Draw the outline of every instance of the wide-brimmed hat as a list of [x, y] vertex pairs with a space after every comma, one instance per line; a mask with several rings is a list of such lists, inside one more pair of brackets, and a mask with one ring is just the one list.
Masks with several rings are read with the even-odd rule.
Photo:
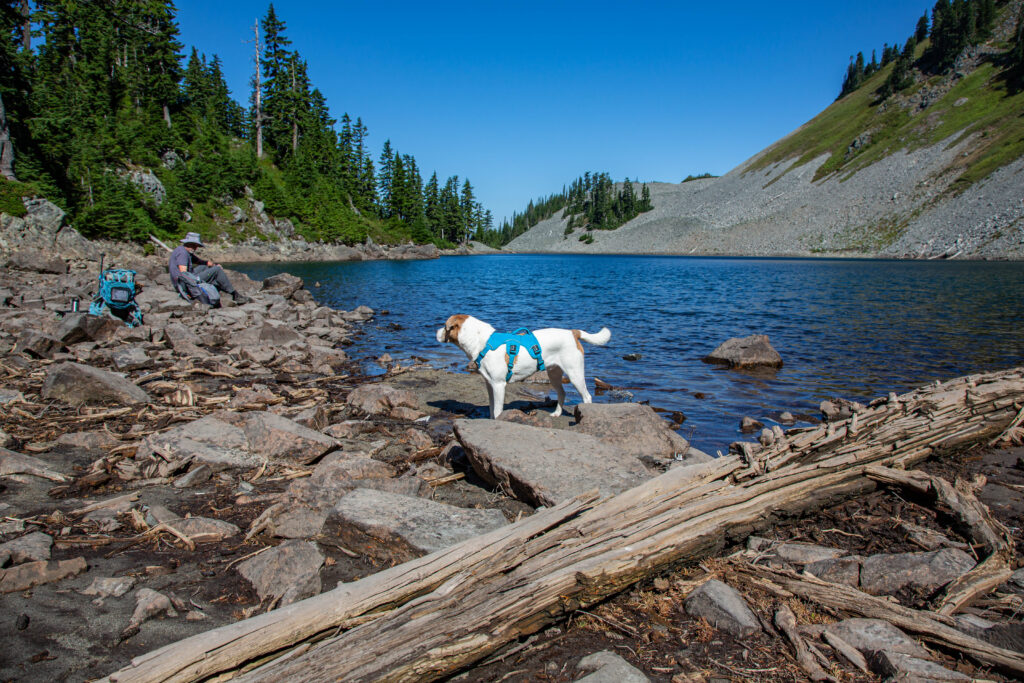
[[182, 244], [195, 244], [199, 246], [203, 246], [200, 235], [195, 232], [189, 232], [181, 241]]

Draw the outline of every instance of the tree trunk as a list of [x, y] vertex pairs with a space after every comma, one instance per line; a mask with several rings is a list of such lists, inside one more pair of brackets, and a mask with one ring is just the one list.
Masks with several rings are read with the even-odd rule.
[[22, 36], [22, 49], [27, 52], [31, 50], [31, 14], [28, 0], [22, 0], [21, 5], [21, 11], [23, 18], [21, 30]]
[[2, 96], [0, 94], [0, 175], [10, 181], [17, 181], [13, 168], [14, 156], [14, 151]]
[[255, 66], [254, 77], [254, 118], [256, 145], [256, 154], [259, 159], [263, 159], [263, 140], [261, 98], [261, 83], [260, 60], [261, 54], [260, 50], [259, 29], [258, 21], [254, 23], [254, 37], [255, 43], [254, 62]]
[[788, 432], [786, 439], [761, 452], [724, 457], [703, 465], [675, 469], [614, 497], [595, 502], [593, 494], [570, 500], [509, 526], [273, 612], [189, 638], [133, 660], [131, 665], [110, 676], [111, 681], [192, 681], [231, 672], [248, 681], [315, 680], [434, 680], [474, 663], [500, 647], [598, 601], [677, 562], [698, 560], [768, 524], [781, 514], [801, 514], [875, 485], [864, 473], [868, 465], [905, 467], [925, 458], [939, 448], [988, 438], [1010, 424], [1024, 398], [1024, 367], [1010, 371], [962, 378], [875, 402], [846, 421]]

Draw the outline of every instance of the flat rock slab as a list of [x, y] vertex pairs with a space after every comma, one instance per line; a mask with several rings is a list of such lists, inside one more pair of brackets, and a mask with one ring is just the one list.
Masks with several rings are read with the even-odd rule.
[[873, 595], [893, 595], [904, 588], [932, 592], [954, 580], [976, 566], [973, 558], [962, 551], [950, 547], [936, 551], [892, 554], [878, 554], [866, 558], [862, 564], [860, 572], [861, 589]]
[[854, 647], [867, 657], [873, 652], [886, 651], [922, 658], [929, 658], [930, 654], [919, 644], [899, 629], [888, 622], [876, 619], [854, 618], [828, 625], [826, 629]]
[[455, 434], [465, 450], [476, 473], [490, 485], [500, 487], [526, 503], [536, 506], [552, 506], [562, 501], [596, 489], [603, 495], [613, 495], [634, 487], [652, 476], [638, 459], [590, 435], [566, 430], [550, 429], [486, 419], [474, 420], [459, 419], [455, 423]]
[[648, 405], [632, 403], [620, 403], [604, 404], [588, 403], [575, 406], [576, 431], [592, 435], [625, 453], [637, 457], [645, 456], [662, 459], [685, 456], [689, 449], [688, 441], [678, 434]]
[[330, 512], [320, 542], [330, 545], [337, 545], [385, 562], [404, 562], [498, 528], [509, 523], [499, 510], [461, 508], [425, 499], [361, 487], [345, 495]]
[[740, 594], [730, 586], [720, 581], [712, 579], [706, 582], [693, 591], [686, 599], [685, 606], [687, 613], [693, 616], [705, 618], [713, 627], [727, 631], [735, 637], [747, 637], [762, 630], [760, 623]]
[[324, 557], [313, 543], [296, 540], [291, 540], [242, 562], [237, 565], [237, 571], [253, 585], [261, 600], [278, 600], [281, 606], [320, 594], [321, 586], [319, 572], [325, 561]]
[[945, 668], [935, 662], [898, 653], [886, 651], [880, 651], [873, 654], [869, 659], [869, 665], [873, 672], [889, 681], [919, 681], [923, 682], [952, 681], [972, 681], [971, 677], [964, 674]]
[[74, 406], [89, 404], [133, 404], [148, 403], [150, 399], [146, 392], [122, 376], [115, 373], [76, 363], [66, 362], [49, 368], [41, 392], [43, 398], [59, 400]]
[[337, 448], [337, 443], [334, 439], [282, 416], [266, 411], [257, 411], [240, 414], [230, 413], [221, 414], [222, 419], [229, 422], [242, 429], [248, 443], [249, 451], [269, 460], [287, 460], [305, 464], [315, 461], [328, 452]]
[[63, 475], [49, 468], [45, 462], [37, 458], [12, 451], [5, 448], [0, 448], [0, 477], [21, 474], [30, 475], [58, 482], [64, 482], [68, 479]]
[[5, 570], [0, 570], [0, 593], [15, 592], [25, 590], [34, 586], [56, 581], [79, 574], [87, 569], [86, 559], [78, 557], [69, 560], [47, 561], [45, 560], [25, 563]]
[[722, 364], [734, 369], [746, 369], [762, 367], [775, 368], [781, 368], [783, 364], [782, 358], [772, 346], [767, 335], [751, 335], [743, 338], [732, 338], [723, 343], [702, 360], [707, 363]]
[[594, 672], [576, 680], [578, 683], [584, 682], [589, 683], [646, 683], [650, 680], [638, 669], [629, 664], [625, 659], [613, 652], [605, 650], [593, 653], [582, 658], [577, 665], [577, 670], [584, 672]]
[[215, 471], [231, 468], [247, 468], [257, 466], [265, 461], [290, 461], [306, 464], [315, 460], [337, 447], [336, 440], [284, 417], [265, 411], [238, 413], [224, 411], [213, 414], [150, 437], [147, 441], [149, 447], [168, 459], [188, 460], [207, 464]]

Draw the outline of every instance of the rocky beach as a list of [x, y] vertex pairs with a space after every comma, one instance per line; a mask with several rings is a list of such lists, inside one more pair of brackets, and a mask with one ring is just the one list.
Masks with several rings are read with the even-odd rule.
[[[734, 443], [729, 455], [715, 459], [695, 449], [649, 406], [633, 403], [578, 405], [573, 415], [551, 418], [546, 379], [511, 386], [502, 421], [480, 419], [487, 395], [478, 377], [377, 357], [352, 359], [345, 350], [366, 322], [388, 314], [352, 302], [348, 311], [317, 306], [301, 279], [283, 273], [258, 282], [228, 273], [250, 302], [214, 309], [179, 298], [168, 286], [165, 258], [84, 240], [41, 202], [19, 224], [5, 217], [6, 280], [0, 289], [0, 609], [6, 644], [0, 663], [1, 680], [165, 680], [191, 653], [235, 640], [236, 628], [274, 629], [278, 618], [296, 619], [287, 633], [311, 633], [305, 644], [262, 646], [223, 668], [246, 680], [299, 675], [262, 668], [279, 649], [308, 671], [306, 679], [378, 679], [388, 658], [422, 641], [428, 666], [411, 679], [457, 676], [465, 680], [578, 680], [589, 671], [626, 680], [700, 681], [755, 676], [763, 680], [998, 679], [1022, 674], [1020, 607], [1024, 589], [1017, 543], [1024, 520], [1019, 423], [1024, 382], [1018, 369], [861, 404], [837, 401], [822, 405], [821, 425], [789, 431], [748, 425], [758, 440]], [[403, 617], [402, 609], [433, 609], [447, 591], [480, 590], [499, 580], [497, 594], [513, 595], [528, 580], [499, 581], [534, 562], [531, 579], [562, 565], [533, 547], [551, 533], [567, 534], [544, 548], [570, 547], [572, 538], [610, 542], [618, 560], [566, 570], [585, 591], [517, 599], [502, 610], [477, 607], [474, 617], [493, 617], [488, 638], [457, 641], [482, 653], [466, 660], [442, 654], [462, 627], [458, 611], [420, 636], [389, 644], [386, 634], [424, 622]], [[628, 539], [625, 551], [594, 530], [609, 521], [682, 533], [734, 504], [741, 488], [808, 476], [800, 464], [844, 476], [783, 499], [751, 498], [698, 542], [633, 540], [625, 526], [606, 537]], [[68, 309], [92, 299], [101, 250], [111, 265], [136, 270], [142, 326]], [[362, 248], [363, 256], [409, 258], [408, 250]], [[684, 520], [680, 515], [710, 491], [712, 507]], [[348, 642], [368, 653], [369, 661], [331, 653]], [[336, 625], [321, 622], [340, 605], [348, 616]], [[888, 424], [931, 416], [894, 434]], [[339, 660], [365, 668], [328, 674]], [[217, 672], [197, 664], [196, 679]], [[743, 358], [715, 358], [735, 367]]]

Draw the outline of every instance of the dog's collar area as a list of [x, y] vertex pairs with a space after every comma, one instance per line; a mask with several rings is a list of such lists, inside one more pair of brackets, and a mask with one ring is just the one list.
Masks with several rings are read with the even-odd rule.
[[479, 367], [486, 354], [503, 346], [507, 349], [508, 367], [506, 377], [506, 382], [510, 381], [513, 374], [514, 363], [520, 348], [525, 348], [530, 356], [537, 362], [537, 371], [545, 370], [541, 349], [535, 335], [526, 328], [519, 328], [510, 333], [493, 332], [489, 337], [484, 347], [477, 357], [475, 362]]

